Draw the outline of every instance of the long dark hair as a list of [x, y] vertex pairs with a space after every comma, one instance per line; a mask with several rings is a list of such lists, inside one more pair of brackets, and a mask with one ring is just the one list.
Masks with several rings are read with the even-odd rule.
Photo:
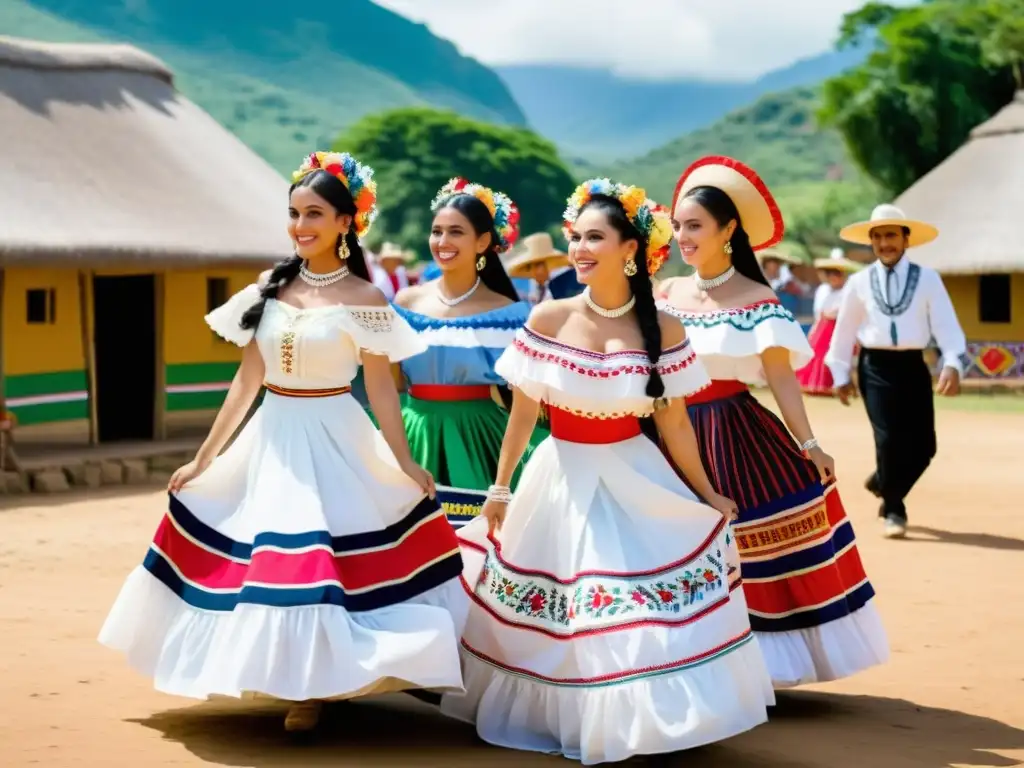
[[[302, 187], [309, 188], [333, 207], [338, 215], [349, 215], [354, 217], [357, 209], [349, 190], [338, 178], [323, 170], [316, 170], [302, 178], [289, 188], [289, 197], [296, 188]], [[281, 288], [298, 276], [303, 259], [295, 255], [273, 266], [266, 285], [261, 289], [261, 299], [244, 313], [241, 320], [241, 327], [247, 329], [256, 328], [261, 320], [267, 299], [276, 298]], [[350, 226], [347, 233], [338, 237], [335, 248], [340, 248], [343, 237], [348, 246], [349, 255], [345, 263], [351, 273], [369, 282], [370, 278], [364, 254], [354, 227]]]
[[494, 225], [494, 220], [485, 204], [474, 196], [464, 193], [456, 193], [443, 202], [437, 209], [450, 208], [459, 212], [468, 219], [478, 237], [488, 232], [491, 236], [491, 243], [482, 255], [485, 260], [485, 266], [479, 273], [482, 282], [487, 288], [516, 302], [520, 301], [520, 297], [500, 260], [497, 250], [499, 243], [499, 238]]
[[603, 213], [611, 227], [617, 231], [622, 239], [636, 241], [638, 245], [635, 261], [637, 269], [635, 274], [627, 278], [635, 300], [634, 310], [651, 367], [651, 371], [646, 387], [646, 394], [656, 400], [664, 396], [665, 388], [657, 367], [662, 351], [662, 335], [650, 277], [647, 265], [648, 240], [629, 220], [621, 203], [615, 198], [602, 195], [595, 195], [582, 207], [581, 211], [594, 208]]
[[754, 253], [747, 233], [743, 225], [738, 209], [730, 196], [717, 187], [707, 186], [699, 186], [692, 189], [685, 195], [685, 199], [690, 199], [702, 206], [722, 228], [727, 226], [729, 222], [735, 220], [737, 226], [730, 240], [732, 251], [731, 260], [736, 272], [754, 281], [770, 287], [768, 280], [764, 275]]

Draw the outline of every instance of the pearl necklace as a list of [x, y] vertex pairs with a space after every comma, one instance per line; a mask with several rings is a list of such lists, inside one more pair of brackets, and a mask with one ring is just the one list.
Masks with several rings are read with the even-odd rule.
[[317, 287], [325, 287], [333, 284], [347, 277], [350, 273], [349, 268], [344, 264], [334, 271], [327, 273], [314, 273], [309, 270], [305, 261], [300, 267], [299, 276], [303, 281], [312, 286]]
[[629, 312], [634, 306], [636, 302], [635, 296], [631, 296], [629, 300], [622, 306], [612, 309], [606, 309], [598, 305], [592, 300], [589, 287], [584, 290], [583, 297], [589, 308], [597, 314], [607, 318], [617, 318], [622, 316]]
[[438, 299], [444, 304], [449, 307], [453, 307], [467, 300], [474, 294], [481, 284], [481, 278], [478, 276], [474, 284], [468, 291], [461, 295], [450, 299], [444, 296], [439, 284], [438, 289]]
[[714, 278], [706, 279], [702, 278], [695, 273], [694, 280], [698, 289], [704, 292], [707, 292], [712, 289], [719, 287], [724, 284], [735, 275], [736, 271], [734, 266], [730, 266], [727, 270]]

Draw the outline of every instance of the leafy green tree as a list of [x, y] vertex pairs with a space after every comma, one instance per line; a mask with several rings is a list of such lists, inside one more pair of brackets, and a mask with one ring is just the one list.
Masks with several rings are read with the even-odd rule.
[[855, 162], [887, 192], [895, 196], [949, 156], [968, 138], [970, 131], [1012, 99], [1024, 51], [1024, 0], [931, 0], [919, 6], [897, 8], [873, 1], [844, 18], [838, 46], [842, 47], [874, 40], [875, 50], [863, 64], [825, 83], [819, 119], [840, 131]]
[[453, 177], [460, 176], [508, 194], [520, 208], [522, 236], [551, 228], [560, 221], [566, 198], [572, 193], [576, 183], [552, 144], [526, 129], [486, 124], [445, 111], [422, 108], [405, 108], [364, 117], [336, 140], [333, 150], [349, 152], [375, 169], [378, 186], [380, 215], [371, 233], [373, 246], [386, 238], [425, 256], [431, 221], [430, 205], [438, 190]]
[[783, 207], [786, 223], [786, 240], [790, 246], [790, 252], [808, 261], [825, 256], [831, 248], [838, 246], [849, 247], [840, 241], [838, 234], [841, 228], [855, 221], [866, 218], [873, 207], [884, 197], [873, 183], [861, 181], [836, 184], [827, 182], [824, 194], [795, 201], [791, 205]]

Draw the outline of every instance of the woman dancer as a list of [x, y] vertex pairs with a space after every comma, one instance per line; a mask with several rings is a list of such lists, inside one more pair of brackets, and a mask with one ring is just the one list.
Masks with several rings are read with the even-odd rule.
[[[833, 460], [819, 445], [812, 432], [793, 370], [811, 359], [811, 348], [792, 314], [782, 307], [756, 262], [754, 250], [774, 245], [783, 235], [782, 217], [770, 192], [753, 170], [731, 158], [709, 157], [696, 162], [681, 176], [674, 195], [672, 226], [684, 259], [697, 270], [694, 276], [664, 281], [665, 307], [682, 320], [696, 352], [712, 377], [712, 386], [687, 401], [708, 476], [717, 490], [736, 500], [740, 517], [734, 526], [751, 620], [776, 687], [838, 679], [887, 660], [887, 637], [872, 601], [874, 592], [861, 564], [852, 527], [837, 492]], [[746, 384], [767, 382], [789, 429], [750, 394]]]
[[[647, 198], [644, 190], [601, 180], [586, 181], [572, 196], [565, 216], [571, 262], [586, 291], [581, 296], [539, 304], [496, 368], [514, 388], [515, 398], [496, 477], [482, 515], [459, 532], [467, 567], [464, 576], [473, 601], [463, 640], [466, 694], [445, 695], [441, 708], [449, 715], [475, 722], [479, 735], [490, 743], [519, 749], [557, 753], [592, 764], [693, 747], [733, 736], [764, 722], [773, 697], [770, 679], [748, 623], [728, 523], [736, 505], [714, 491], [703, 469], [682, 399], [709, 383], [677, 320], [656, 310], [649, 277], [667, 257], [670, 234], [667, 211]], [[508, 486], [542, 403], [549, 405], [552, 432], [530, 458], [514, 498]], [[713, 506], [700, 503], [641, 430], [641, 419], [650, 415], [695, 489]]]
[[[371, 283], [359, 242], [376, 214], [376, 189], [371, 170], [346, 154], [316, 152], [296, 171], [289, 201], [289, 231], [297, 252], [206, 317], [208, 324], [224, 338], [244, 348], [242, 363], [209, 435], [194, 460], [177, 470], [169, 483], [170, 505], [143, 563], [129, 577], [102, 630], [99, 641], [126, 653], [134, 667], [154, 678], [157, 690], [188, 697], [264, 695], [293, 702], [284, 724], [289, 731], [314, 728], [322, 700], [411, 688], [462, 689], [456, 638], [463, 622], [447, 608], [466, 603], [457, 579], [462, 566], [455, 535], [433, 496], [433, 479], [409, 455], [389, 363], [422, 352], [423, 344]], [[348, 390], [361, 362], [366, 373], [366, 390], [383, 432], [379, 434]], [[264, 381], [267, 391], [264, 402], [230, 447], [218, 456]]]
[[814, 354], [813, 359], [805, 366], [797, 371], [797, 377], [804, 394], [828, 396], [833, 396], [833, 380], [831, 372], [824, 361], [835, 328], [845, 282], [849, 274], [859, 269], [861, 264], [846, 258], [841, 248], [835, 248], [828, 258], [816, 259], [814, 264], [822, 280], [814, 295], [814, 323], [807, 337]]
[[[493, 366], [528, 316], [529, 304], [520, 300], [498, 257], [515, 243], [518, 233], [519, 212], [512, 200], [502, 193], [455, 178], [440, 190], [431, 207], [434, 214], [429, 243], [431, 254], [441, 270], [441, 279], [403, 290], [396, 299], [399, 314], [421, 335], [428, 351], [402, 361], [401, 373], [407, 384], [402, 413], [413, 457], [431, 472], [439, 484], [438, 495], [452, 523], [458, 527], [479, 514], [487, 488], [496, 470], [501, 441], [509, 415], [498, 385], [505, 385]], [[538, 428], [531, 443], [539, 442], [547, 432]]]

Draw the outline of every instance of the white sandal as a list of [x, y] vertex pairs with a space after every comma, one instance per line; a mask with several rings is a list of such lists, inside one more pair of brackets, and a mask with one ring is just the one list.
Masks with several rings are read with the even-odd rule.
[[285, 718], [284, 725], [285, 730], [289, 732], [303, 732], [315, 729], [319, 721], [323, 702], [314, 700], [293, 703], [289, 709]]

